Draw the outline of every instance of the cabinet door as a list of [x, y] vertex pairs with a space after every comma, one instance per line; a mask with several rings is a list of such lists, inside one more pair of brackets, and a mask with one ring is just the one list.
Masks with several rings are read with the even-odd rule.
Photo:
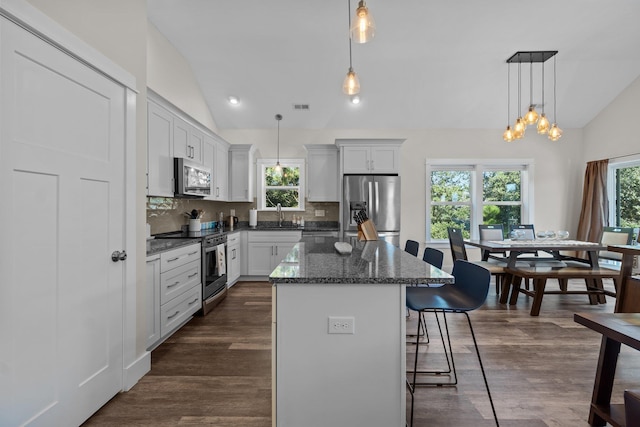
[[343, 172], [346, 173], [365, 174], [370, 173], [371, 167], [370, 150], [369, 146], [347, 146], [343, 148]]
[[338, 201], [338, 154], [337, 150], [315, 150], [309, 152], [308, 157], [307, 180], [308, 195], [307, 196], [309, 201], [319, 202], [330, 201]]
[[274, 244], [274, 254], [273, 261], [272, 270], [276, 268], [280, 263], [288, 263], [299, 264], [299, 259], [297, 253], [292, 253], [292, 250], [296, 243], [297, 242], [282, 242]]
[[147, 259], [146, 266], [146, 306], [146, 316], [147, 330], [146, 343], [147, 349], [153, 346], [160, 338], [160, 259], [157, 255], [156, 257]]
[[248, 275], [255, 275], [268, 276], [274, 269], [273, 261], [275, 252], [275, 246], [271, 243], [262, 243], [259, 242], [255, 243], [249, 243], [248, 252], [248, 258], [250, 262], [248, 266]]
[[216, 181], [214, 185], [213, 193], [216, 197], [217, 200], [225, 201], [228, 200], [228, 179], [229, 153], [227, 147], [220, 143], [216, 143], [215, 166], [215, 173]]
[[371, 161], [370, 163], [371, 171], [377, 173], [399, 173], [399, 155], [400, 151], [398, 146], [373, 146], [371, 149]]
[[230, 173], [229, 192], [229, 201], [251, 201], [253, 196], [250, 192], [249, 181], [250, 174], [249, 174], [250, 160], [249, 153], [244, 151], [230, 151], [229, 156]]
[[190, 128], [189, 124], [185, 121], [178, 117], [174, 116], [173, 119], [173, 156], [176, 157], [187, 158], [191, 159], [191, 150], [189, 144], [190, 132]]
[[189, 136], [189, 147], [191, 151], [191, 159], [199, 163], [203, 163], [203, 155], [204, 135], [201, 131], [190, 125], [189, 126], [190, 131]]
[[227, 280], [228, 286], [232, 286], [237, 280], [240, 276], [240, 245], [238, 244], [227, 246]]
[[218, 183], [217, 178], [215, 175], [215, 159], [216, 155], [215, 152], [216, 148], [215, 141], [211, 138], [206, 135], [203, 143], [202, 158], [202, 163], [208, 168], [214, 172], [213, 179], [211, 183], [211, 191], [210, 195], [204, 197], [205, 200], [217, 200], [215, 190]]
[[147, 193], [149, 196], [174, 197], [174, 173], [172, 139], [172, 115], [165, 109], [149, 101], [148, 106], [148, 139], [147, 143], [148, 159], [147, 167], [148, 183]]

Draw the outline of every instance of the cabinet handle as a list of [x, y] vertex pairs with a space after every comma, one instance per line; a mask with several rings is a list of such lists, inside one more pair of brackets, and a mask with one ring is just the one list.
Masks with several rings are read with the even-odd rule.
[[172, 284], [167, 286], [167, 288], [170, 288], [175, 286], [179, 284], [180, 282], [181, 281], [176, 281], [176, 282]]
[[271, 248], [272, 252], [272, 257], [274, 254], [274, 247], [272, 246]]
[[200, 251], [196, 251], [188, 253], [188, 256], [191, 256], [196, 254]]
[[168, 321], [169, 320], [173, 318], [180, 313], [179, 309], [178, 311], [176, 311], [173, 315], [167, 316]]
[[197, 302], [198, 300], [197, 296], [193, 301], [189, 302], [188, 305], [191, 305]]
[[375, 170], [374, 166], [374, 162], [375, 161], [371, 160], [371, 168], [370, 168], [372, 171]]
[[220, 196], [219, 187], [216, 187], [216, 197], [219, 197]]
[[232, 259], [236, 259], [236, 249], [233, 249], [232, 252], [233, 256], [232, 254]]
[[173, 262], [179, 259], [179, 257], [177, 257], [167, 260], [167, 262]]
[[188, 276], [189, 279], [198, 275], [197, 271], [196, 273], [194, 273]]
[[278, 256], [278, 248], [276, 245], [275, 250], [275, 255]]

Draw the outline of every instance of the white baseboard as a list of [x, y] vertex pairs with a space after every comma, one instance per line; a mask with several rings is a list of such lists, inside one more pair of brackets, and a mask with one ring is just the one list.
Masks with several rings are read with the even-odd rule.
[[125, 368], [123, 374], [123, 391], [129, 391], [144, 375], [150, 371], [151, 365], [151, 352], [146, 351], [136, 360], [130, 365]]

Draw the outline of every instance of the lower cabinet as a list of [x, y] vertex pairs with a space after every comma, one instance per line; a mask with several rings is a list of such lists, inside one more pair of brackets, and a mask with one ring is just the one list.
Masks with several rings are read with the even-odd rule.
[[[248, 231], [248, 275], [255, 276], [268, 276], [280, 262], [282, 262], [301, 237], [301, 231], [295, 230], [289, 231]], [[291, 260], [291, 262], [297, 262], [297, 260]]]
[[230, 287], [238, 280], [241, 274], [241, 232], [229, 233], [227, 243], [227, 286]]
[[164, 252], [147, 258], [147, 349], [152, 350], [191, 318], [202, 306], [201, 265], [201, 245], [197, 243]]

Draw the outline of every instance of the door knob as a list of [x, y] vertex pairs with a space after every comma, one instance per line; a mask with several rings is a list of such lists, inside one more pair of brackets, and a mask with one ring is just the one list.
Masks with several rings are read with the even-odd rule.
[[121, 250], [123, 251], [115, 251], [111, 254], [111, 258], [113, 262], [123, 261], [127, 259], [127, 254], [125, 250]]

